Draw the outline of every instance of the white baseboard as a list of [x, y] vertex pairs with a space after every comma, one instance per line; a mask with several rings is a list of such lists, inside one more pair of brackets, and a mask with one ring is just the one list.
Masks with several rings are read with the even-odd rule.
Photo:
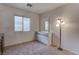
[[79, 53], [66, 48], [62, 48], [76, 55], [79, 55]]
[[32, 41], [22, 42], [21, 42], [13, 44], [7, 46], [3, 46], [6, 47], [4, 48], [9, 47], [21, 44], [26, 43], [28, 43], [36, 40], [30, 40]]

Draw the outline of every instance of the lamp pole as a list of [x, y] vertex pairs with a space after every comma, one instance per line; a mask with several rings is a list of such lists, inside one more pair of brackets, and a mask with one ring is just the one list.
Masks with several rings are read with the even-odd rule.
[[58, 50], [62, 51], [63, 49], [61, 47], [61, 25], [62, 27], [61, 23], [62, 23], [61, 19], [59, 19], [60, 21], [60, 25], [59, 23], [60, 27], [60, 41]]

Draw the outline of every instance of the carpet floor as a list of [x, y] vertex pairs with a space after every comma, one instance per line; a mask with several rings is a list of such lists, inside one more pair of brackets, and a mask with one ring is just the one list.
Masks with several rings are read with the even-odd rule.
[[61, 51], [57, 50], [57, 48], [56, 47], [48, 46], [47, 46], [39, 42], [35, 41], [27, 43], [26, 43], [13, 46], [9, 47], [8, 46], [3, 54], [6, 55], [74, 55], [74, 54], [70, 52], [65, 50]]

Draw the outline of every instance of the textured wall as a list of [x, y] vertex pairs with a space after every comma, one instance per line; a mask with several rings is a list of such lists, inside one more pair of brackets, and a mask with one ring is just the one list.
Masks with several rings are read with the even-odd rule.
[[60, 28], [56, 27], [56, 20], [57, 16], [63, 17], [63, 19], [65, 23], [64, 27], [63, 25], [62, 28], [62, 48], [66, 49], [77, 54], [79, 54], [79, 4], [69, 4], [62, 6], [53, 10], [43, 14], [42, 13], [40, 18], [42, 19], [42, 18], [50, 16], [50, 32], [52, 32], [54, 36], [53, 39], [55, 40], [54, 44], [58, 45], [59, 39], [59, 29]]
[[[26, 11], [15, 8], [12, 8], [8, 6], [0, 5], [0, 32], [4, 32], [5, 34], [5, 46], [7, 46], [20, 43], [31, 41], [33, 40], [35, 31], [39, 31], [39, 16], [36, 14]], [[14, 29], [14, 16], [17, 15], [29, 17], [31, 18], [31, 31], [29, 32], [15, 32]]]

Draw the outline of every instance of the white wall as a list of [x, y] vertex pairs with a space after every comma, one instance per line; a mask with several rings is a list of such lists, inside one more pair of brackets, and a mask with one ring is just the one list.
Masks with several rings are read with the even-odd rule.
[[62, 28], [62, 48], [66, 49], [77, 54], [79, 54], [79, 4], [67, 4], [69, 5], [65, 5], [55, 9], [49, 12], [42, 14], [41, 15], [41, 19], [45, 17], [51, 16], [50, 17], [50, 32], [54, 33], [53, 34], [53, 39], [57, 41], [55, 42], [54, 43], [54, 44], [58, 44], [59, 40], [59, 28], [56, 27], [56, 20], [57, 16], [63, 17], [63, 19], [65, 23], [65, 24]]
[[[0, 5], [0, 31], [1, 33], [5, 33], [5, 46], [7, 46], [11, 45], [25, 42], [32, 41], [34, 37], [34, 33], [35, 31], [39, 31], [39, 16], [37, 14], [26, 11], [15, 8], [12, 8], [8, 6]], [[17, 15], [29, 17], [31, 18], [31, 31], [29, 32], [14, 32], [14, 16]]]

